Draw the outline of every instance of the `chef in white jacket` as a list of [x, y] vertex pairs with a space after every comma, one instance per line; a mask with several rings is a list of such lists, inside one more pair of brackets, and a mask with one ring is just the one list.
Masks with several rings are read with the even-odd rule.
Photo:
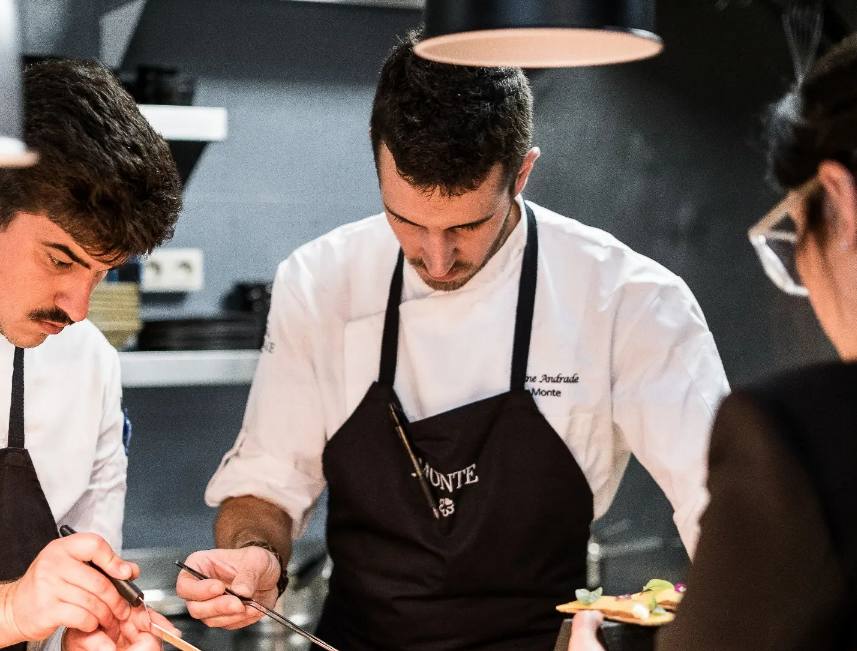
[[[272, 601], [291, 540], [299, 535], [318, 496], [329, 487], [328, 547], [335, 566], [318, 635], [337, 646], [350, 649], [543, 649], [551, 647], [560, 623], [553, 607], [585, 585], [585, 552], [591, 521], [608, 510], [632, 451], [669, 497], [683, 542], [692, 555], [705, 498], [706, 453], [711, 416], [728, 387], [716, 347], [697, 302], [680, 278], [606, 234], [528, 201], [522, 193], [540, 152], [531, 145], [531, 95], [521, 70], [465, 68], [424, 62], [412, 53], [413, 36], [395, 48], [385, 64], [373, 106], [372, 135], [384, 212], [340, 228], [296, 250], [277, 270], [267, 335], [240, 434], [207, 488], [207, 503], [221, 506], [215, 534], [220, 549], [196, 553], [187, 560], [241, 592]], [[190, 613], [216, 626], [236, 626], [255, 620], [235, 598], [216, 596], [218, 586], [180, 575], [178, 589], [190, 602]], [[401, 424], [420, 469], [412, 467], [395, 420]]]
[[[177, 173], [166, 143], [155, 133], [109, 71], [95, 63], [56, 61], [31, 66], [24, 72], [24, 139], [40, 156], [35, 167], [0, 170], [0, 586], [0, 647], [16, 649], [116, 650], [154, 651], [161, 643], [148, 632], [148, 617], [143, 609], [132, 610], [105, 576], [85, 563], [92, 562], [113, 577], [127, 579], [138, 575], [139, 569], [119, 557], [126, 484], [128, 428], [121, 407], [121, 387], [118, 355], [98, 330], [85, 319], [92, 290], [115, 264], [150, 250], [171, 236], [180, 205]], [[82, 533], [57, 540], [59, 524], [69, 525]]]

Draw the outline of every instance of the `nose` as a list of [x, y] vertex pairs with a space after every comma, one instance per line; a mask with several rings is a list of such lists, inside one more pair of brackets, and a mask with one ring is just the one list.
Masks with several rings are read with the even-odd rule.
[[451, 234], [442, 231], [435, 233], [428, 233], [423, 244], [423, 254], [422, 258], [428, 272], [432, 277], [441, 278], [449, 273], [455, 262], [456, 244]]
[[85, 281], [80, 278], [76, 278], [65, 285], [55, 298], [55, 303], [58, 308], [62, 310], [75, 322], [82, 321], [86, 316], [88, 312], [90, 299], [92, 292], [97, 282], [93, 282], [88, 279]]

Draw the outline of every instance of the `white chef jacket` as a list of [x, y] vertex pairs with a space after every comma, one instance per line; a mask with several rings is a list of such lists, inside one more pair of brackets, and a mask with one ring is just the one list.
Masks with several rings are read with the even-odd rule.
[[[539, 230], [538, 275], [526, 388], [534, 395], [536, 405], [576, 459], [592, 490], [596, 518], [608, 510], [632, 451], [664, 491], [674, 509], [674, 519], [687, 550], [692, 554], [698, 535], [698, 519], [707, 503], [705, 485], [709, 429], [718, 404], [729, 389], [716, 347], [699, 306], [683, 281], [660, 265], [628, 248], [610, 235], [532, 204]], [[386, 301], [399, 246], [382, 213], [341, 227], [299, 248], [278, 266], [266, 339], [254, 379], [241, 431], [207, 487], [206, 502], [214, 507], [230, 496], [253, 495], [277, 505], [292, 517], [297, 537], [325, 484], [321, 459], [325, 447], [377, 378]], [[395, 388], [409, 420], [418, 420], [507, 391], [509, 387], [516, 302], [527, 223], [520, 196], [521, 219], [497, 254], [464, 286], [450, 293], [429, 288], [409, 265], [405, 265]], [[527, 477], [510, 477], [508, 481], [527, 481]]]
[[[50, 336], [39, 346], [24, 350], [24, 382], [25, 442], [55, 520], [58, 524], [67, 524], [79, 531], [95, 532], [104, 537], [115, 550], [121, 549], [127, 463], [123, 439], [124, 416], [121, 407], [121, 389], [119, 359], [115, 350], [88, 320], [67, 327], [59, 334]], [[0, 447], [7, 447], [14, 345], [0, 335]], [[27, 649], [60, 649], [59, 633], [40, 643], [30, 643]]]

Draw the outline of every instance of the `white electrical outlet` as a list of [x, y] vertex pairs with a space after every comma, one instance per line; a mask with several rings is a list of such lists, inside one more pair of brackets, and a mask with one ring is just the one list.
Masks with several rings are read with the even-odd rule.
[[145, 292], [192, 292], [202, 289], [204, 280], [203, 269], [203, 254], [201, 249], [195, 248], [164, 248], [153, 251], [143, 262], [143, 270], [141, 284], [141, 290]]

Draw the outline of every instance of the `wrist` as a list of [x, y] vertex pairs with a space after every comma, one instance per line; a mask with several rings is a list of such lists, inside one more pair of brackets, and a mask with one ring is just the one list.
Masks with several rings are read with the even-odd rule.
[[4, 647], [27, 641], [27, 639], [20, 630], [15, 620], [13, 606], [14, 596], [18, 585], [18, 581], [14, 581], [0, 585], [0, 647]]
[[272, 554], [278, 566], [279, 573], [276, 585], [277, 593], [277, 599], [284, 593], [288, 585], [289, 580], [288, 578], [287, 569], [279, 552], [273, 545], [264, 540], [256, 539], [258, 540], [251, 540], [239, 543], [238, 548], [244, 548], [253, 546], [262, 548]]

